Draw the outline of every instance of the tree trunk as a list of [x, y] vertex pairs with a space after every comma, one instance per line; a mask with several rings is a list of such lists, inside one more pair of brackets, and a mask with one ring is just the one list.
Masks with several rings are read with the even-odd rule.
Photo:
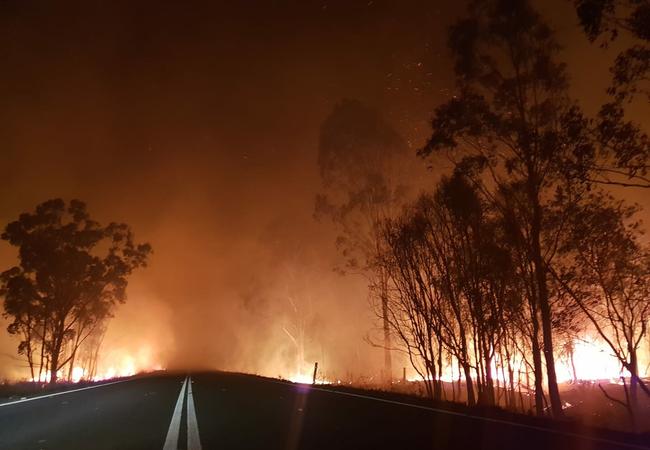
[[520, 403], [521, 411], [525, 413], [525, 409], [522, 391], [521, 368], [518, 371], [518, 391]]
[[471, 369], [469, 363], [464, 362], [462, 365], [465, 376], [465, 380], [467, 395], [467, 402], [469, 406], [474, 406], [476, 403], [473, 384], [472, 380]]
[[[438, 346], [437, 345], [438, 355], [437, 361], [438, 367], [438, 378], [436, 387], [437, 391], [436, 396], [438, 400], [442, 400], [442, 394], [444, 391], [442, 377], [443, 368], [442, 345], [442, 341], [439, 339], [437, 340]], [[437, 330], [438, 334], [441, 331]]]
[[32, 381], [36, 381], [35, 378], [35, 374], [33, 356], [33, 349], [32, 345], [33, 339], [31, 332], [32, 331], [28, 331], [26, 335], [27, 345], [27, 357]]
[[63, 324], [60, 324], [55, 332], [54, 332], [52, 337], [53, 341], [50, 363], [50, 384], [55, 384], [58, 379], [59, 361], [64, 334]]
[[543, 345], [547, 371], [547, 381], [551, 407], [552, 412], [554, 417], [558, 418], [563, 416], [562, 406], [556, 374], [552, 338], [551, 319], [550, 306], [548, 300], [548, 294], [546, 290], [545, 274], [541, 274], [544, 278], [544, 292], [540, 296], [540, 306], [542, 317]]
[[[512, 406], [513, 410], [517, 411], [516, 410], [516, 404], [514, 378], [514, 369], [512, 365], [511, 356], [506, 341], [505, 345], [505, 349], [508, 375], [509, 379], [509, 391], [510, 389], [509, 397], [509, 401]], [[520, 382], [520, 371], [519, 374], [519, 384]]]
[[630, 380], [630, 408], [634, 417], [637, 418], [639, 410], [638, 397], [638, 385], [639, 387], [638, 379], [639, 375], [638, 370], [638, 358], [636, 349], [630, 347], [629, 351], [630, 355], [630, 363], [629, 370], [631, 375]]
[[57, 373], [58, 369], [59, 349], [53, 349], [53, 350], [50, 362], [50, 384], [55, 384], [57, 381], [58, 377]]
[[[41, 381], [44, 364], [45, 351], [45, 347], [47, 328], [47, 322], [48, 321], [44, 320], [43, 325], [43, 332], [41, 338], [41, 346], [40, 357], [39, 374], [38, 379], [39, 383]], [[46, 369], [47, 371], [47, 366]]]
[[543, 403], [544, 405], [543, 390], [543, 373], [541, 355], [538, 336], [539, 332], [539, 326], [536, 313], [533, 312], [532, 322], [533, 328], [533, 334], [531, 342], [531, 346], [533, 355], [533, 366], [535, 382], [535, 404], [536, 414], [540, 416], [544, 415], [544, 410]]
[[492, 372], [492, 362], [493, 356], [490, 355], [490, 350], [488, 344], [483, 344], [484, 362], [484, 374], [485, 378], [484, 395], [484, 404], [491, 406], [495, 404], [495, 400], [494, 383]]
[[[456, 383], [454, 382], [453, 375], [453, 361], [450, 361], [450, 365], [452, 374], [451, 384], [452, 394], [452, 402], [455, 402], [456, 400], [456, 389], [455, 387]], [[460, 375], [459, 373], [459, 377], [460, 379]]]
[[389, 384], [392, 380], [392, 366], [391, 345], [390, 326], [388, 316], [388, 298], [387, 293], [386, 278], [384, 273], [382, 273], [381, 288], [382, 315], [383, 321], [384, 345], [384, 361], [385, 381]]
[[541, 315], [543, 344], [543, 350], [546, 363], [547, 381], [552, 413], [554, 417], [561, 417], [563, 414], [556, 373], [553, 348], [552, 321], [546, 273], [547, 271], [542, 255], [541, 244], [540, 238], [541, 234], [542, 214], [539, 199], [539, 194], [535, 187], [536, 179], [533, 177], [529, 177], [529, 198], [533, 211], [531, 223], [532, 256], [538, 297], [538, 304]]
[[576, 367], [575, 363], [573, 343], [571, 346], [569, 350], [569, 355], [572, 368], [573, 378], [574, 383], [577, 383], [578, 379]]
[[71, 358], [69, 362], [68, 375], [68, 381], [73, 381], [73, 375], [75, 359], [76, 358], [77, 346], [75, 345], [76, 346], [72, 349], [72, 353]]

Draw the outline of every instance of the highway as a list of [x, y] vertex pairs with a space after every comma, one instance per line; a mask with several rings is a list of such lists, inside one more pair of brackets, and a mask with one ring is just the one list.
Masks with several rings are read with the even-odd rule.
[[276, 380], [230, 373], [212, 372], [191, 374], [154, 374], [48, 395], [17, 400], [0, 400], [0, 449], [161, 449], [165, 450], [234, 449], [495, 449], [546, 449], [605, 450], [650, 448], [642, 438], [621, 434], [578, 433], [557, 428], [548, 429], [540, 426], [435, 409], [421, 404], [410, 404], [401, 399], [356, 391], [344, 391], [289, 383]]

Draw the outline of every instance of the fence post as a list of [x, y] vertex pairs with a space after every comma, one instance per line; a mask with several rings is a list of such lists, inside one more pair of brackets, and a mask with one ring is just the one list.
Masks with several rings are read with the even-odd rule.
[[318, 362], [315, 362], [313, 376], [313, 380], [312, 384], [316, 384], [316, 380], [318, 367]]

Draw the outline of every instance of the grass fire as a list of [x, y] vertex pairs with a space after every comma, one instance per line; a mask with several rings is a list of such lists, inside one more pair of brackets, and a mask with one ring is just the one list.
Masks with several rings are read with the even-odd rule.
[[0, 1], [0, 137], [0, 449], [176, 448], [345, 449], [650, 449], [650, 5], [647, 0], [403, 0], [152, 1]]

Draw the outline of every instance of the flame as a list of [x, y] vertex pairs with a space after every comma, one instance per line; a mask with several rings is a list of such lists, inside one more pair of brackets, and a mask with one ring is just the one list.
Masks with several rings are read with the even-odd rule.
[[74, 367], [72, 373], [72, 382], [76, 383], [80, 381], [83, 377], [85, 372], [83, 368], [79, 367]]
[[[620, 383], [620, 377], [629, 377], [630, 373], [624, 369], [611, 350], [603, 340], [586, 334], [584, 338], [573, 340], [573, 362], [575, 366], [577, 379], [583, 381], [609, 380], [613, 383]], [[571, 361], [567, 358], [555, 357], [557, 381], [561, 383], [574, 381], [574, 376]], [[443, 368], [443, 373], [438, 377], [441, 381], [450, 382], [464, 379], [464, 373], [458, 374], [457, 366], [452, 365]], [[503, 374], [497, 357], [492, 361], [492, 372], [494, 379], [504, 383], [510, 383], [507, 371]], [[512, 360], [511, 364], [516, 374], [520, 370], [525, 371], [525, 366], [522, 360]], [[405, 377], [407, 381], [423, 381], [423, 377], [417, 374]], [[648, 370], [642, 370], [640, 376], [645, 378], [649, 375]], [[640, 368], [649, 367], [639, 363]], [[516, 379], [514, 385], [518, 384]], [[431, 380], [430, 376], [426, 379]]]
[[296, 373], [295, 373], [288, 377], [288, 380], [295, 383], [306, 384], [312, 384], [313, 379], [314, 378], [306, 374]]
[[[151, 352], [146, 348], [138, 350], [135, 354], [129, 352], [115, 351], [112, 352], [100, 361], [98, 370], [94, 376], [89, 377], [86, 368], [79, 366], [74, 366], [71, 373], [70, 382], [77, 383], [81, 381], [101, 381], [116, 378], [132, 376], [141, 373], [164, 370], [163, 366], [151, 357]], [[30, 381], [48, 382], [52, 379], [50, 371], [43, 371], [39, 377], [29, 378]], [[68, 379], [69, 371], [69, 367], [65, 367], [58, 371], [58, 378], [63, 381]]]
[[127, 377], [132, 376], [138, 373], [149, 372], [157, 370], [164, 370], [160, 364], [152, 360], [149, 351], [139, 351], [136, 355], [126, 352], [124, 353], [114, 352], [100, 364], [100, 369], [97, 374], [93, 377], [93, 381], [97, 381], [121, 377]]
[[51, 378], [51, 374], [49, 370], [42, 372], [39, 377], [30, 378], [29, 380], [32, 382], [36, 381], [38, 378], [38, 381], [43, 383], [45, 382], [49, 382]]
[[[297, 372], [285, 378], [289, 381], [300, 384], [313, 384], [314, 380], [313, 377], [313, 373], [311, 374]], [[333, 384], [332, 380], [328, 380], [317, 374], [316, 381], [315, 379], [315, 384]], [[340, 381], [337, 382], [340, 383]]]
[[[618, 360], [612, 353], [611, 349], [603, 342], [590, 336], [586, 336], [585, 338], [580, 340], [576, 339], [573, 343], [574, 347], [574, 354], [573, 359], [575, 364], [577, 380], [593, 380], [618, 379], [622, 376], [629, 377], [630, 375], [628, 371], [623, 369], [621, 364]], [[567, 382], [573, 380], [573, 373], [570, 361], [557, 360], [556, 369], [558, 382]]]

